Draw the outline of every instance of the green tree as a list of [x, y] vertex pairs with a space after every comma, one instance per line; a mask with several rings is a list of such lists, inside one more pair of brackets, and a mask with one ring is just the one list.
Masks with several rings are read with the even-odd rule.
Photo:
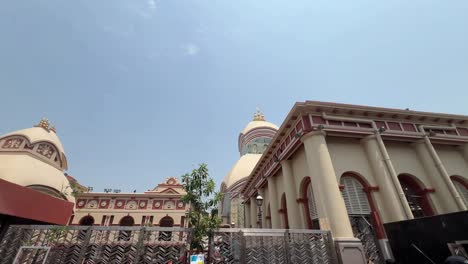
[[191, 170], [193, 171], [182, 176], [182, 181], [184, 184], [187, 194], [182, 197], [182, 201], [190, 206], [188, 217], [188, 222], [193, 231], [193, 234], [191, 244], [191, 250], [202, 251], [205, 247], [206, 238], [208, 238], [208, 245], [210, 245], [215, 231], [221, 222], [217, 207], [222, 198], [222, 194], [218, 192], [215, 192], [215, 181], [209, 176], [207, 164], [201, 164], [198, 168]]

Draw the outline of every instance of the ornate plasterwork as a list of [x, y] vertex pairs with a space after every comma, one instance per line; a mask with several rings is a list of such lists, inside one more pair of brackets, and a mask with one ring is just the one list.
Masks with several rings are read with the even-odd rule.
[[55, 152], [55, 148], [51, 144], [47, 143], [42, 143], [40, 144], [39, 144], [36, 150], [36, 152], [50, 159]]
[[[24, 152], [32, 154], [34, 156], [38, 157], [56, 167], [60, 169], [64, 169], [63, 163], [59, 152], [56, 146], [48, 142], [37, 142], [33, 144], [30, 143], [29, 140], [22, 136], [18, 135], [14, 135], [0, 139], [0, 151], [11, 152]], [[65, 156], [62, 157], [65, 159]]]
[[7, 139], [6, 139], [2, 145], [2, 148], [5, 149], [19, 149], [24, 141], [24, 139], [20, 137], [12, 137]]

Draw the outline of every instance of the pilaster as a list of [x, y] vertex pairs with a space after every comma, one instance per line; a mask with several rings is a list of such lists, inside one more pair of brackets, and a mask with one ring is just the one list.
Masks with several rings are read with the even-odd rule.
[[282, 176], [283, 182], [285, 189], [287, 208], [289, 226], [293, 229], [301, 229], [300, 213], [299, 206], [297, 202], [297, 196], [295, 178], [293, 174], [292, 168], [290, 159], [281, 161], [282, 171]]
[[268, 181], [268, 188], [270, 203], [271, 220], [271, 224], [273, 229], [277, 229], [280, 228], [280, 217], [278, 211], [278, 207], [279, 199], [278, 195], [276, 191], [276, 186], [273, 178], [269, 176]]
[[256, 197], [254, 196], [255, 197], [250, 197], [250, 217], [251, 227], [254, 228], [258, 228], [257, 219], [258, 219], [257, 212]]
[[314, 194], [318, 211], [320, 225], [322, 229], [330, 229], [334, 238], [354, 238], [343, 198], [342, 198], [330, 155], [325, 138], [326, 133], [322, 131], [316, 131], [306, 134], [302, 139], [305, 149], [308, 168], [310, 172], [314, 189], [317, 190]]
[[415, 143], [414, 144], [417, 154], [427, 172], [428, 176], [430, 179], [432, 186], [436, 188], [436, 192], [432, 195], [435, 196], [437, 200], [437, 204], [442, 208], [438, 208], [439, 213], [448, 213], [467, 210], [460, 195], [453, 184], [444, 165], [440, 159], [432, 144], [426, 135], [425, 138]]
[[[378, 143], [375, 135], [364, 137], [361, 141], [364, 147], [366, 155], [368, 159], [373, 172], [374, 178], [378, 186], [380, 186], [379, 191], [381, 194], [381, 199], [376, 202], [384, 208], [379, 212], [385, 222], [393, 222], [406, 220], [404, 208], [401, 201], [398, 196], [398, 191], [393, 183], [390, 173], [386, 166], [383, 155], [379, 149]], [[403, 202], [407, 203], [406, 198]]]

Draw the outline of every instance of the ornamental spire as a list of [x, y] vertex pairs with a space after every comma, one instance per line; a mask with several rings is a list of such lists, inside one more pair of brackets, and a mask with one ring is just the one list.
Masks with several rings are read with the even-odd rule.
[[256, 109], [256, 113], [255, 111], [253, 121], [265, 121], [265, 119], [264, 115], [260, 110], [258, 106]]
[[37, 123], [36, 127], [41, 127], [47, 130], [47, 131], [49, 130], [49, 126], [50, 124], [48, 119], [46, 118], [42, 118], [38, 124]]

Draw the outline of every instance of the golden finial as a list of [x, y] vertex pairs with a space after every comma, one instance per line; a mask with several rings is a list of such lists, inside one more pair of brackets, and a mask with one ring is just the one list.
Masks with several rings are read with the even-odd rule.
[[265, 121], [265, 118], [263, 114], [260, 110], [258, 106], [256, 109], [256, 113], [255, 111], [253, 120], [256, 121]]
[[47, 118], [42, 118], [39, 123], [39, 124], [35, 126], [37, 127], [41, 127], [47, 130], [49, 130], [49, 126], [50, 124]]

